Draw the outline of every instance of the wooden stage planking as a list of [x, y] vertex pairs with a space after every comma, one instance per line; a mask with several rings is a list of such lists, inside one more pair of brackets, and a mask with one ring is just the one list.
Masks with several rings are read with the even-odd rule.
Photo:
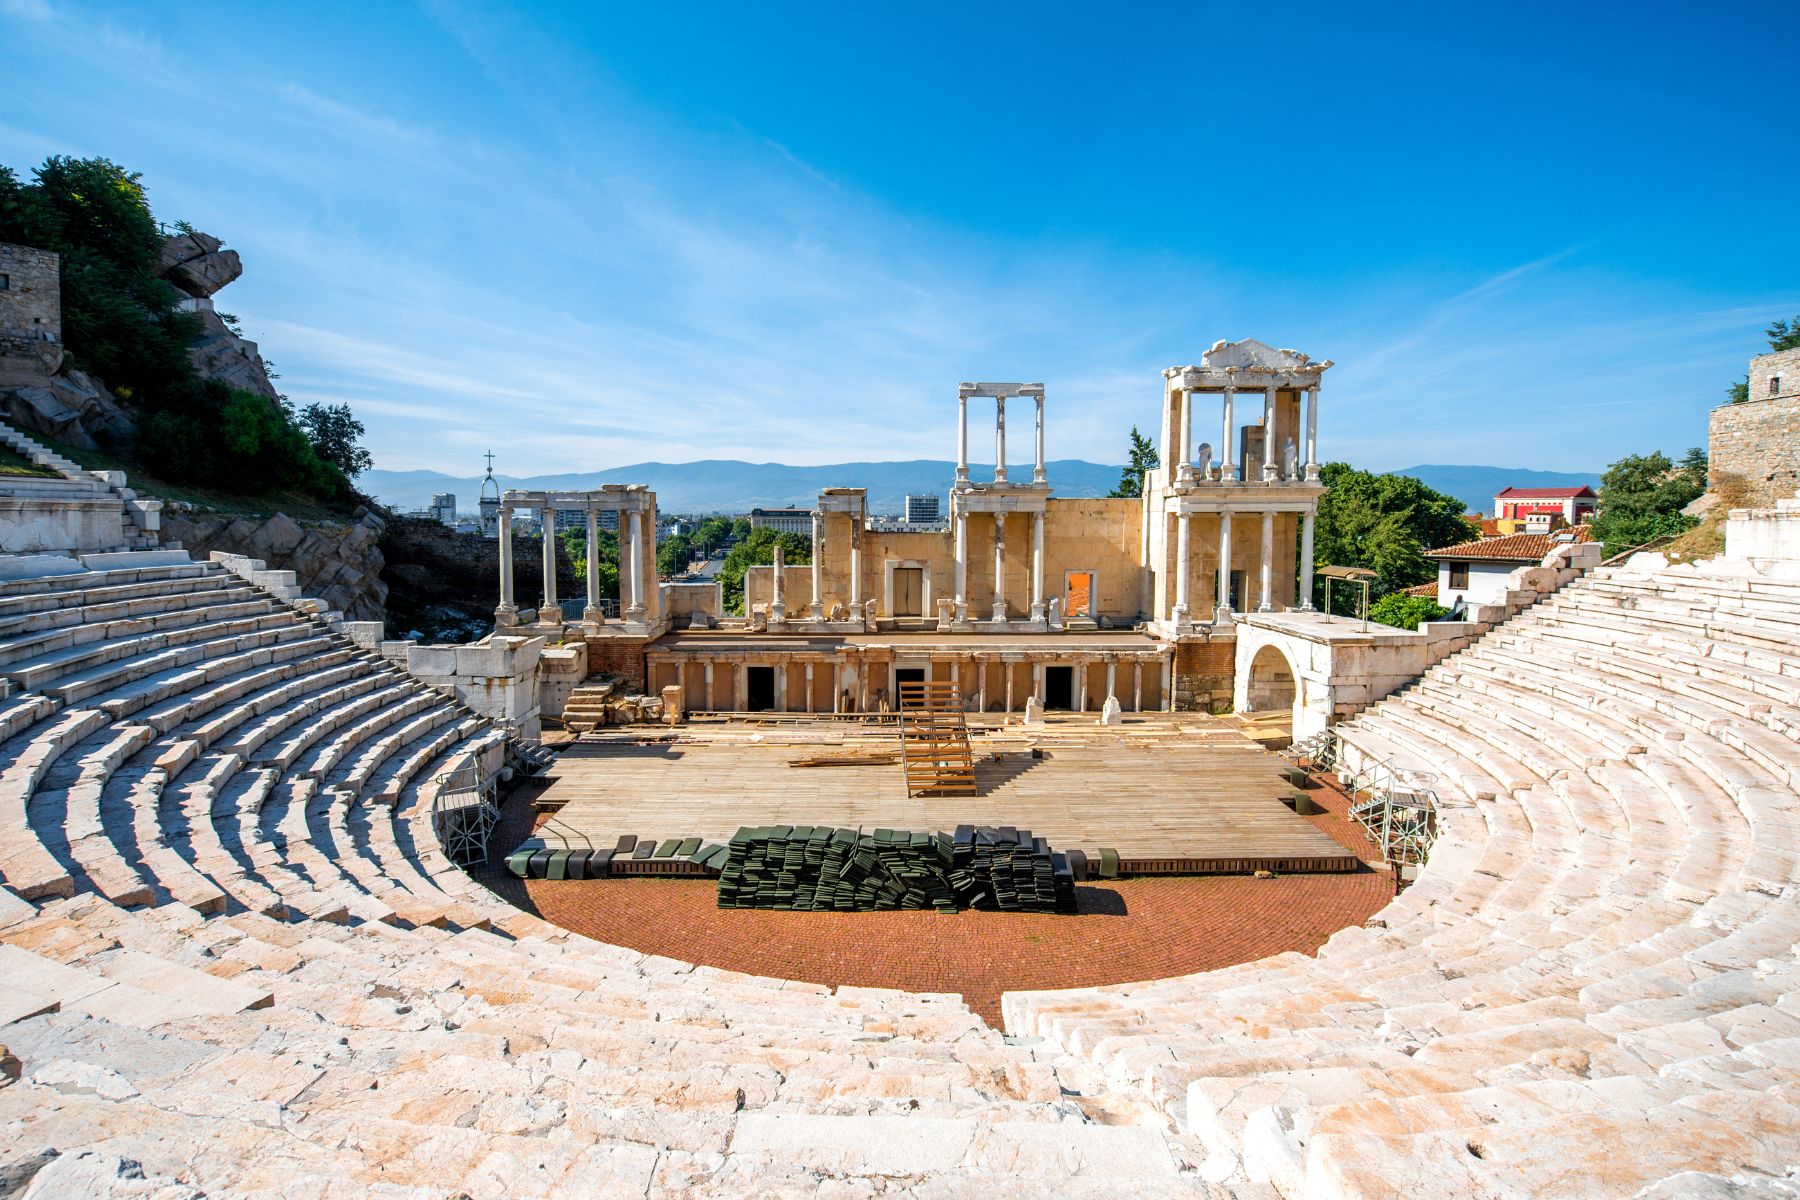
[[[742, 826], [811, 825], [939, 831], [965, 824], [1017, 827], [1046, 838], [1056, 850], [1114, 848], [1127, 872], [1353, 871], [1357, 858], [1281, 801], [1294, 790], [1282, 773], [1287, 764], [1214, 719], [1186, 716], [1138, 717], [1121, 727], [1101, 727], [1092, 718], [1052, 718], [1044, 726], [972, 729], [978, 795], [908, 798], [899, 765], [789, 766], [792, 759], [899, 749], [896, 728], [823, 721], [752, 725], [698, 722], [673, 731], [623, 731], [574, 743], [560, 754], [538, 803], [557, 810], [538, 833], [554, 845], [610, 849], [625, 833], [660, 841], [692, 837], [723, 843]], [[635, 745], [636, 738], [662, 734], [671, 740]]]

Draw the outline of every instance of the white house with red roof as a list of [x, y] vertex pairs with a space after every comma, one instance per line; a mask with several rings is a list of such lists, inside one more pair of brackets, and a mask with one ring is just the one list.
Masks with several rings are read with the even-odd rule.
[[1509, 486], [1494, 497], [1493, 517], [1497, 520], [1511, 519], [1524, 520], [1535, 515], [1560, 516], [1568, 525], [1576, 525], [1595, 514], [1598, 496], [1592, 489], [1584, 485], [1575, 487], [1522, 488]]
[[1504, 603], [1508, 575], [1522, 566], [1537, 566], [1558, 545], [1592, 541], [1591, 525], [1580, 525], [1546, 533], [1519, 533], [1488, 538], [1426, 551], [1425, 556], [1439, 565], [1436, 601], [1445, 608], [1454, 608], [1459, 599], [1467, 606]]

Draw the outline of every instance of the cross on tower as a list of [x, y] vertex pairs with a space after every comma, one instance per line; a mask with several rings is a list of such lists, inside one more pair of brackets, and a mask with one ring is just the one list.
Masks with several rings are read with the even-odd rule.
[[484, 456], [487, 462], [487, 472], [490, 477], [492, 474], [492, 463], [494, 456], [490, 450]]

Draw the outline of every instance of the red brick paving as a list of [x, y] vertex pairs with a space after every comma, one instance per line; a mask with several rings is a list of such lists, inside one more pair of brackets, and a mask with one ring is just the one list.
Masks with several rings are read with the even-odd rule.
[[[970, 1007], [996, 1027], [1001, 1024], [1000, 997], [1004, 991], [1098, 985], [1157, 978], [1218, 968], [1290, 950], [1312, 953], [1337, 929], [1364, 921], [1392, 897], [1390, 874], [1369, 869], [1336, 875], [1150, 877], [1091, 883], [1080, 887], [1077, 915], [1010, 913], [973, 910], [951, 915], [928, 912], [832, 913], [717, 909], [714, 880], [636, 878], [589, 881], [520, 881], [486, 872], [490, 886], [553, 923], [612, 944], [730, 970], [829, 984], [961, 993]], [[1333, 789], [1309, 792], [1327, 811], [1311, 818], [1314, 824], [1368, 861], [1373, 853], [1359, 826], [1345, 817], [1346, 799]], [[493, 841], [499, 854], [522, 838], [530, 807], [523, 796]]]

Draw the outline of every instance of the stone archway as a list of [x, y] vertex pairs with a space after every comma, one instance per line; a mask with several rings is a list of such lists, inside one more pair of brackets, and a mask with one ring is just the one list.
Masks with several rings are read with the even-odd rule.
[[1242, 711], [1266, 713], [1286, 711], [1289, 715], [1291, 733], [1300, 690], [1298, 674], [1285, 652], [1274, 643], [1267, 643], [1258, 649], [1250, 661], [1245, 681]]

